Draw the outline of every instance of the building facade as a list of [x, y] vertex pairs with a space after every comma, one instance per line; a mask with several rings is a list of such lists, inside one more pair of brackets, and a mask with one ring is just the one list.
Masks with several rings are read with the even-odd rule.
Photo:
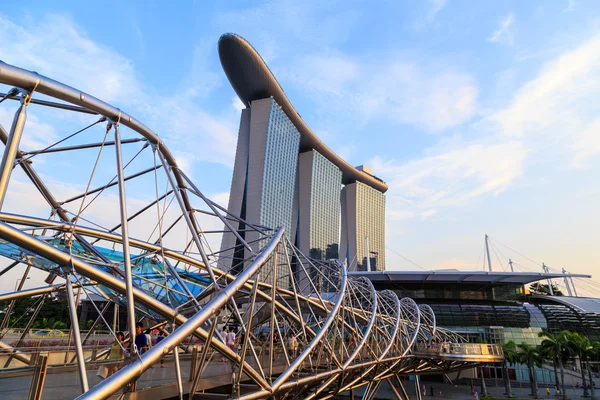
[[346, 262], [349, 270], [354, 271], [380, 271], [385, 269], [385, 195], [378, 191], [360, 182], [345, 185], [341, 193], [342, 214], [340, 259]]
[[[531, 296], [524, 285], [548, 279], [542, 274], [483, 272], [485, 271], [403, 271], [382, 273], [356, 272], [351, 274], [368, 277], [373, 283], [376, 290], [388, 289], [395, 292], [399, 298], [410, 297], [420, 304], [427, 304], [434, 310], [437, 326], [449, 329], [459, 334], [471, 342], [484, 342], [492, 344], [503, 344], [512, 340], [517, 344], [526, 343], [533, 346], [540, 345], [543, 339], [538, 336], [543, 331], [557, 333], [566, 330], [578, 332], [592, 341], [600, 340], [600, 300], [596, 299], [561, 296]], [[529, 382], [529, 372], [526, 365], [509, 365], [508, 372], [510, 379], [525, 383]], [[539, 383], [552, 385], [556, 380], [552, 366], [542, 368], [534, 368]], [[503, 366], [487, 366], [482, 370], [486, 378], [503, 378]], [[475, 377], [478, 371], [461, 374], [462, 378]], [[579, 379], [575, 373], [570, 385]], [[562, 279], [560, 275], [550, 278]]]
[[[312, 258], [324, 260], [338, 258], [359, 270], [365, 270], [368, 263], [375, 270], [383, 270], [385, 266], [385, 193], [387, 185], [365, 168], [351, 166], [325, 145], [304, 122], [263, 60], [250, 44], [239, 36], [230, 34], [220, 37], [219, 54], [223, 68], [232, 86], [246, 108], [242, 111], [228, 211], [248, 221], [271, 228], [284, 227], [289, 240]], [[244, 267], [238, 263], [246, 257], [236, 252], [244, 252], [234, 234], [224, 233], [219, 260], [220, 269], [239, 271]], [[234, 227], [246, 242], [252, 243], [258, 235], [234, 222]]]
[[[292, 232], [294, 203], [298, 160], [298, 153], [300, 134], [276, 102], [271, 98], [253, 101], [250, 107], [242, 111], [228, 210], [246, 220], [263, 226], [275, 228], [283, 226], [289, 239]], [[235, 236], [230, 233], [223, 236], [219, 263], [221, 267], [239, 272], [243, 267], [239, 262], [245, 258], [244, 254], [236, 254], [232, 249], [237, 245]], [[246, 231], [245, 227], [234, 221], [233, 226], [244, 240], [250, 243], [255, 242], [250, 246], [257, 247], [265, 244], [256, 241], [259, 237], [256, 231]], [[268, 270], [262, 269], [260, 279], [267, 280]], [[239, 245], [236, 251], [243, 251]], [[277, 275], [283, 276], [286, 270]]]
[[324, 260], [335, 258], [339, 258], [340, 228], [341, 209], [340, 204], [340, 192], [342, 185], [342, 173], [336, 166], [315, 150], [300, 153], [298, 171], [298, 204], [297, 237], [296, 241], [299, 249], [304, 253], [315, 259]]

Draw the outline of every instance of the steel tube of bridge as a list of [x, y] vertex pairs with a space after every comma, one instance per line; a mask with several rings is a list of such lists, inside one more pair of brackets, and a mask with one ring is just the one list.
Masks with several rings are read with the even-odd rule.
[[71, 327], [74, 338], [76, 350], [77, 362], [80, 377], [80, 381], [82, 392], [87, 392], [89, 388], [88, 384], [87, 375], [85, 364], [85, 359], [83, 351], [81, 339], [77, 314], [77, 306], [75, 303], [75, 299], [72, 285], [70, 279], [70, 274], [67, 274], [66, 279], [67, 299], [71, 323]]
[[167, 167], [166, 161], [161, 153], [160, 149], [157, 149], [158, 154], [168, 179], [170, 185], [182, 211], [183, 211], [183, 215], [189, 230], [204, 263], [211, 280], [215, 285], [215, 289], [218, 290], [218, 286], [214, 274], [210, 265], [209, 260], [203, 247], [195, 225], [193, 222], [190, 214], [193, 210], [185, 200], [180, 191], [181, 188], [174, 182], [172, 174], [173, 170], [170, 171]]
[[[78, 397], [78, 399], [90, 399], [107, 398], [118, 391], [122, 387], [137, 378], [167, 353], [173, 349], [188, 336], [192, 334], [213, 315], [221, 309], [245, 284], [251, 277], [258, 273], [260, 269], [272, 254], [281, 240], [284, 229], [283, 227], [278, 230], [269, 243], [250, 265], [239, 274], [237, 279], [217, 293], [213, 299], [202, 309], [180, 326], [172, 333], [137, 359], [91, 389], [86, 393]], [[269, 385], [264, 382], [265, 388]]]
[[0, 165], [0, 210], [2, 209], [8, 186], [14, 165], [18, 150], [27, 116], [26, 108], [27, 104], [23, 98], [21, 104], [14, 117], [11, 129], [2, 159]]
[[337, 317], [345, 296], [347, 285], [347, 272], [344, 266], [338, 261], [337, 261], [341, 274], [340, 290], [336, 301], [326, 320], [322, 324], [321, 328], [310, 343], [306, 347], [300, 355], [291, 363], [290, 367], [283, 372], [275, 381], [272, 386], [272, 390], [274, 391], [278, 390], [281, 386], [303, 362], [304, 360], [323, 338], [326, 335], [331, 324]]
[[[40, 255], [57, 264], [62, 265], [72, 262], [79, 274], [108, 287], [122, 294], [126, 291], [124, 282], [120, 279], [77, 258], [72, 258], [67, 254], [56, 248], [9, 225], [4, 222], [0, 222], [0, 237], [18, 246]], [[188, 319], [169, 306], [148, 295], [143, 291], [134, 287], [134, 294], [139, 303], [148, 307], [165, 318], [173, 320], [179, 324], [184, 324]], [[213, 340], [213, 345], [230, 360], [236, 361], [240, 358], [221, 342]], [[269, 386], [251, 366], [245, 364], [244, 368], [248, 376], [264, 387]], [[194, 333], [204, 340], [207, 336], [207, 332], [199, 328], [200, 324]], [[10, 215], [16, 221], [29, 218], [20, 216]], [[280, 236], [276, 233], [273, 237], [280, 241]], [[246, 286], [246, 282], [242, 282], [242, 286]], [[8, 214], [1, 214], [4, 218]]]
[[127, 210], [123, 168], [121, 147], [121, 143], [118, 125], [115, 125], [114, 129], [117, 170], [118, 181], [119, 203], [121, 222], [121, 230], [123, 257], [123, 262], [125, 274], [126, 294], [127, 319], [128, 323], [129, 334], [132, 342], [131, 345], [133, 352], [137, 352], [134, 339], [136, 334], [135, 319], [135, 304], [133, 290], [130, 250], [129, 241], [128, 227]]

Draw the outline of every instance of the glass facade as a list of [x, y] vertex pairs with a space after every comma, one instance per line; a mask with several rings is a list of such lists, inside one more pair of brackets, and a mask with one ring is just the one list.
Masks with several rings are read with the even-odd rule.
[[365, 238], [367, 235], [370, 257], [370, 262], [371, 270], [385, 270], [385, 195], [373, 188], [360, 182], [356, 182], [356, 216], [355, 214], [356, 222], [356, 263], [359, 270], [367, 270], [366, 249], [366, 242]]
[[288, 234], [292, 232], [292, 217], [294, 202], [294, 194], [300, 137], [300, 133], [275, 101], [271, 98], [271, 105], [266, 142], [262, 190], [260, 210], [260, 224], [274, 228], [283, 226]]
[[[259, 221], [261, 225], [275, 228], [283, 226], [287, 235], [292, 238], [292, 223], [294, 203], [294, 193], [296, 181], [300, 138], [300, 133], [277, 103], [271, 99], [264, 154], [264, 160], [263, 177], [260, 200]], [[277, 274], [278, 284], [283, 288], [287, 280], [289, 273], [287, 266], [277, 266]], [[271, 274], [272, 268], [267, 267], [260, 270], [259, 279], [269, 283], [273, 278]]]
[[[600, 340], [600, 313], [582, 311], [573, 307], [543, 298], [532, 298], [526, 295], [522, 284], [491, 284], [463, 282], [459, 283], [419, 282], [406, 282], [399, 280], [372, 280], [376, 290], [390, 289], [400, 297], [412, 297], [418, 304], [429, 304], [435, 313], [437, 325], [456, 332], [471, 342], [482, 342], [502, 344], [512, 340], [517, 344], [526, 343], [533, 346], [539, 346], [543, 339], [538, 336], [540, 332], [547, 331], [555, 333], [564, 330], [576, 331], [593, 341]], [[508, 372], [511, 379], [526, 383], [529, 379], [527, 367], [522, 365], [509, 366]], [[543, 384], [553, 384], [555, 380], [554, 371], [550, 368], [534, 368], [539, 382]], [[485, 378], [502, 378], [503, 370], [499, 367], [488, 366], [483, 369]]]
[[333, 258], [339, 258], [340, 201], [340, 195], [342, 172], [332, 163], [318, 152], [313, 151], [310, 195], [309, 236], [309, 256], [316, 259], [325, 260]]

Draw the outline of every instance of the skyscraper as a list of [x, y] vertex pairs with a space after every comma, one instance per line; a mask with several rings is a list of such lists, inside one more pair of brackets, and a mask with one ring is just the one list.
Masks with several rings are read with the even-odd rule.
[[[366, 236], [369, 242], [369, 260], [372, 269], [381, 270], [385, 268], [385, 183], [365, 168], [351, 166], [325, 145], [304, 122], [263, 60], [247, 41], [236, 35], [228, 34], [222, 36], [219, 42], [219, 54], [223, 68], [232, 86], [246, 107], [242, 113], [228, 210], [248, 221], [273, 228], [284, 226], [287, 237], [304, 253], [315, 259], [338, 258], [348, 263], [351, 269], [365, 269], [367, 264]], [[235, 266], [237, 260], [245, 258], [243, 254], [232, 254], [237, 243], [234, 234], [225, 234], [222, 241], [220, 268]], [[246, 242], [252, 242], [257, 234], [245, 230], [243, 226], [234, 226]], [[261, 272], [263, 280], [266, 272]], [[236, 272], [244, 266], [238, 266]]]
[[[228, 210], [244, 219], [264, 226], [276, 228], [283, 225], [289, 238], [292, 233], [292, 219], [294, 207], [294, 194], [297, 171], [300, 134], [272, 97], [253, 101], [250, 106], [242, 111]], [[236, 237], [232, 234], [224, 234], [222, 241], [222, 256], [219, 264], [225, 268], [236, 265], [236, 261], [245, 257], [226, 250], [236, 246]], [[246, 232], [242, 227], [234, 226], [248, 243], [258, 239], [258, 232]]]
[[340, 259], [346, 260], [349, 270], [364, 271], [373, 271], [385, 269], [385, 195], [378, 191], [360, 182], [355, 182], [345, 186], [341, 193], [342, 215]]
[[298, 210], [297, 243], [300, 250], [312, 258], [323, 260], [339, 258], [339, 231], [341, 210], [340, 205], [340, 190], [342, 186], [342, 173], [334, 164], [315, 150], [311, 150], [300, 154], [298, 172]]

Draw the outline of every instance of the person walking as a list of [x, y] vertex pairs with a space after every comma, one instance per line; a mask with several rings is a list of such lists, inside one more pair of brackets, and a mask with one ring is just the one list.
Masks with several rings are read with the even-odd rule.
[[434, 397], [434, 389], [432, 385], [430, 387], [430, 393], [431, 397]]
[[136, 328], [135, 347], [137, 348], [137, 352], [140, 354], [144, 354], [148, 349], [148, 337], [144, 334], [143, 329], [143, 324], [142, 322], [138, 322], [137, 324], [136, 322]]
[[[161, 330], [159, 335], [156, 340], [156, 344], [158, 345], [167, 335], [167, 333], [165, 330]], [[161, 368], [165, 368], [166, 367], [164, 363], [164, 358], [161, 358], [160, 364]]]
[[124, 358], [123, 347], [124, 334], [122, 332], [118, 332], [116, 336], [116, 340], [111, 344], [109, 359], [114, 361], [114, 363], [110, 365], [109, 370], [112, 374], [116, 373], [120, 365], [120, 360]]
[[230, 328], [230, 331], [228, 332], [226, 337], [227, 343], [226, 343], [229, 348], [233, 351], [235, 352], [236, 336], [234, 329], [235, 328]]
[[294, 358], [297, 356], [298, 343], [296, 338], [295, 337], [294, 333], [290, 333], [290, 335], [288, 339], [288, 345], [287, 343], [288, 350], [289, 355]]
[[546, 387], [546, 390], [547, 398], [550, 398], [550, 391], [549, 387]]

